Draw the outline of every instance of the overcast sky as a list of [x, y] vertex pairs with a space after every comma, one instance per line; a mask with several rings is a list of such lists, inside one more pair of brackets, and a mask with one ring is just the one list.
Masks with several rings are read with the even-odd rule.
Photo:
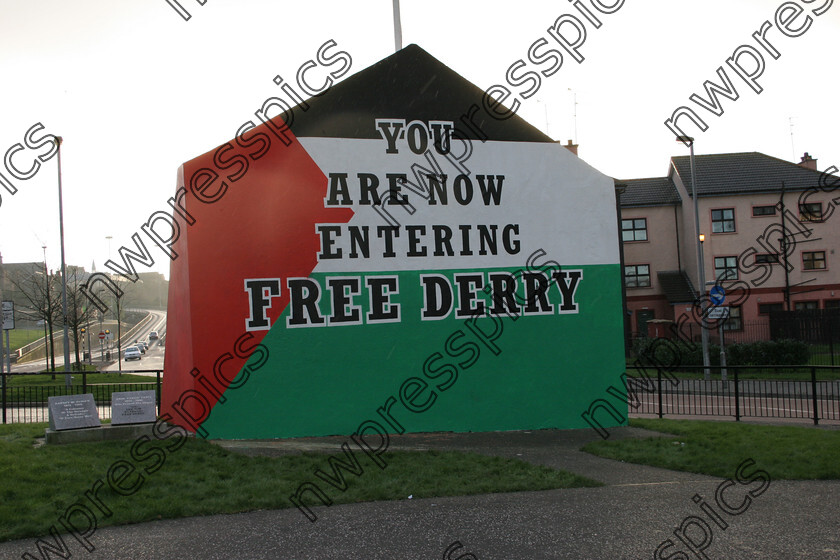
[[[192, 16], [187, 22], [164, 0], [0, 0], [0, 153], [23, 141], [27, 130], [40, 121], [44, 128], [30, 140], [49, 134], [63, 135], [62, 159], [67, 263], [103, 270], [110, 251], [113, 258], [153, 212], [167, 209], [166, 200], [174, 194], [176, 171], [181, 164], [231, 139], [267, 98], [279, 93], [274, 76], [293, 81], [297, 69], [330, 38], [353, 58], [350, 76], [394, 52], [392, 0], [285, 2], [253, 0], [180, 0]], [[696, 137], [696, 154], [756, 151], [797, 163], [805, 150], [818, 159], [819, 169], [840, 164], [837, 54], [840, 34], [840, 8], [825, 0], [791, 2], [761, 0], [627, 0], [614, 14], [595, 13], [590, 0], [582, 0], [603, 24], [596, 29], [572, 3], [560, 0], [516, 2], [401, 0], [403, 44], [415, 43], [482, 89], [506, 82], [507, 69], [518, 59], [528, 59], [528, 50], [563, 13], [583, 20], [587, 30], [580, 64], [566, 53], [561, 69], [542, 79], [538, 92], [523, 101], [519, 114], [557, 140], [579, 142], [581, 157], [603, 173], [620, 178], [664, 176], [670, 156], [689, 153], [663, 124], [680, 105], [692, 105], [710, 126], [705, 133], [686, 125], [686, 132]], [[0, 251], [5, 262], [41, 261], [44, 244], [51, 269], [60, 266], [56, 158], [51, 158], [28, 180], [16, 179], [0, 167], [19, 191], [14, 195], [0, 187]], [[734, 101], [720, 97], [724, 113], [718, 117], [688, 100], [693, 93], [704, 95], [703, 81], [721, 82], [715, 71], [722, 65], [740, 97]], [[757, 95], [725, 62], [742, 43], [763, 54], [764, 74], [756, 80], [764, 90]], [[792, 5], [780, 15], [786, 19], [797, 4], [808, 10], [787, 24], [799, 37], [785, 37], [774, 22], [778, 7]], [[24, 172], [48, 147], [13, 152], [12, 159]], [[770, 20], [765, 39], [781, 54], [776, 60], [751, 36]], [[154, 270], [168, 274], [169, 263], [158, 249]], [[573, 43], [575, 33], [567, 26], [564, 32]]]

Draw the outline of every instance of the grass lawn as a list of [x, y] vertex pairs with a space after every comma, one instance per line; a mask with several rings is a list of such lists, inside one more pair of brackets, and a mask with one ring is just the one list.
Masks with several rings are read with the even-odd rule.
[[[830, 366], [832, 363], [832, 354], [827, 351], [822, 353], [814, 353], [809, 357], [808, 365], [821, 365]], [[838, 348], [840, 348], [840, 343], [835, 345], [835, 351], [833, 357], [833, 362], [835, 366], [840, 366], [840, 353], [838, 353]]]
[[[56, 378], [54, 381], [51, 374], [14, 374], [7, 377], [8, 387], [14, 387], [30, 386], [43, 387], [49, 386], [64, 387], [65, 382], [63, 370], [56, 372]], [[109, 373], [93, 374], [87, 374], [87, 384], [114, 383], [154, 383], [157, 379], [153, 377], [128, 374]], [[74, 385], [81, 385], [82, 380], [81, 372], [71, 372]]]
[[[24, 374], [15, 374], [7, 377], [6, 401], [10, 405], [25, 405], [42, 403], [47, 404], [48, 397], [68, 394], [65, 388], [64, 373], [58, 371], [53, 381], [51, 374], [28, 375]], [[143, 389], [147, 390], [155, 388], [156, 381], [155, 377], [126, 374], [120, 376], [116, 373], [88, 374], [86, 392], [94, 395], [94, 399], [100, 403], [110, 403], [112, 392]], [[72, 389], [69, 394], [77, 394], [82, 392], [82, 372], [72, 372]], [[140, 383], [144, 386], [135, 385]]]
[[[811, 375], [810, 368], [804, 368], [797, 370], [776, 370], [771, 368], [767, 368], [756, 370], [742, 370], [738, 372], [738, 380], [778, 380], [811, 381]], [[816, 381], [831, 381], [840, 379], [840, 369], [836, 370], [822, 370], [816, 369]], [[674, 372], [674, 376], [679, 379], [704, 379], [704, 375], [701, 367], [700, 371], [696, 372], [686, 372], [680, 371]], [[713, 368], [711, 378], [720, 380], [721, 376], [720, 371]], [[734, 380], [734, 370], [728, 370], [728, 380]]]
[[44, 329], [13, 329], [9, 331], [10, 335], [10, 344], [13, 351], [18, 349], [25, 345], [35, 341], [44, 337]]
[[[0, 540], [46, 535], [69, 506], [78, 501], [85, 501], [84, 494], [100, 479], [106, 482], [96, 495], [114, 513], [106, 517], [97, 511], [98, 526], [132, 523], [157, 519], [293, 507], [289, 498], [303, 482], [316, 482], [336, 504], [368, 501], [406, 499], [410, 494], [416, 498], [593, 486], [602, 484], [573, 474], [527, 463], [523, 461], [457, 452], [389, 452], [381, 456], [388, 466], [382, 470], [356, 448], [351, 447], [363, 470], [359, 476], [343, 471], [348, 487], [342, 492], [313, 475], [316, 470], [326, 470], [325, 476], [332, 477], [327, 454], [308, 454], [273, 458], [244, 456], [199, 439], [180, 440], [183, 446], [173, 450], [178, 437], [150, 442], [132, 454], [132, 442], [107, 442], [33, 448], [34, 438], [43, 436], [46, 424], [14, 424], [0, 427]], [[106, 476], [111, 465], [118, 460], [126, 461], [136, 469], [122, 481], [121, 487], [139, 486], [135, 494], [124, 496], [113, 491]], [[304, 498], [307, 504], [321, 504], [308, 493]]]
[[[744, 369], [738, 370], [738, 380], [784, 380], [811, 381], [811, 371], [809, 366], [799, 366], [795, 369], [776, 369], [771, 366], [758, 366], [754, 369]], [[677, 370], [669, 371], [669, 374], [678, 379], [699, 380], [704, 379], [703, 367], [699, 366], [696, 370]], [[816, 381], [832, 381], [840, 379], [840, 367], [834, 369], [816, 369]], [[714, 367], [711, 371], [711, 379], [718, 381], [721, 377], [720, 368]], [[655, 367], [647, 366], [647, 374], [655, 381], [657, 374]], [[641, 370], [630, 368], [626, 372], [632, 376], [641, 376]], [[728, 369], [728, 380], [734, 380], [735, 369]], [[663, 382], [668, 382], [668, 377], [663, 370]], [[631, 364], [628, 359], [628, 367], [637, 365], [634, 360]], [[840, 359], [836, 363], [840, 366]]]
[[630, 425], [671, 434], [675, 437], [661, 437], [615, 441], [604, 440], [587, 444], [582, 450], [604, 457], [676, 470], [718, 476], [727, 478], [733, 476], [735, 468], [749, 457], [755, 460], [757, 468], [767, 471], [773, 479], [840, 479], [840, 431], [796, 426], [766, 426], [728, 422], [651, 419], [630, 419]]

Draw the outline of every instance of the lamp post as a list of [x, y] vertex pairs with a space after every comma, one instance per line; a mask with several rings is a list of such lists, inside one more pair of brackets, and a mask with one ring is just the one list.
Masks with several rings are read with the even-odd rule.
[[[115, 293], [115, 306], [117, 326], [117, 358], [119, 375], [121, 375], [122, 370], [121, 335], [121, 313], [120, 298]], [[111, 256], [111, 242], [113, 236], [109, 235], [105, 237], [108, 242], [108, 257], [110, 262]]]
[[395, 52], [402, 49], [402, 36], [400, 10], [400, 5], [399, 0], [392, 0], [393, 8], [394, 31], [395, 45]]
[[620, 197], [626, 192], [627, 184], [615, 181], [614, 184], [616, 203], [617, 223], [617, 235], [618, 239], [620, 268], [622, 277], [621, 289], [622, 311], [624, 334], [625, 355], [629, 356], [631, 348], [631, 326], [628, 317], [626, 285], [623, 278], [625, 263], [625, 259], [621, 226], [622, 222]]
[[[43, 245], [42, 247], [44, 255], [44, 267], [45, 289], [45, 297], [46, 305], [45, 310], [50, 308], [48, 297], [49, 299], [49, 275], [46, 260], [46, 250], [47, 246]], [[44, 335], [45, 353], [45, 370], [49, 368], [49, 345], [51, 341], [48, 334], [48, 323], [46, 314], [45, 312], [44, 321], [44, 329], [45, 337]], [[54, 372], [52, 377], [54, 380]]]
[[61, 174], [61, 146], [63, 139], [59, 136], [54, 136], [57, 148], [58, 162], [58, 184], [59, 206], [60, 228], [61, 259], [62, 289], [63, 325], [64, 365], [65, 369], [65, 385], [68, 389], [71, 387], [70, 358], [67, 299], [67, 291], [65, 253], [63, 218], [62, 187]]
[[[692, 187], [692, 195], [694, 208], [695, 222], [695, 234], [697, 254], [698, 278], [698, 288], [702, 295], [705, 295], [705, 278], [703, 248], [703, 243], [705, 236], [700, 233], [700, 229], [696, 175], [695, 171], [694, 138], [687, 136], [677, 136], [677, 140], [689, 146], [690, 150], [690, 168]], [[700, 297], [702, 315], [701, 326], [701, 339], [704, 369], [704, 376], [705, 380], [710, 380], [709, 336], [706, 324], [704, 299]]]
[[[100, 337], [100, 360], [101, 366], [99, 367], [104, 367], [104, 339]], [[100, 331], [98, 332], [103, 333], [104, 331], [104, 323], [103, 325], [104, 317], [104, 312], [100, 311], [99, 310]]]
[[86, 327], [85, 327], [87, 334], [88, 361], [88, 364], [91, 365], [93, 364], [92, 357], [92, 349], [90, 337], [89, 315], [86, 319]]

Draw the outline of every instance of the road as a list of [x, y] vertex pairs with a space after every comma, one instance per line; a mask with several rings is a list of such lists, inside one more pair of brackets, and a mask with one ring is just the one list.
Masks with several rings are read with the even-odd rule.
[[[166, 311], [147, 310], [151, 316], [151, 320], [147, 321], [140, 330], [129, 339], [124, 339], [122, 346], [123, 350], [137, 340], [144, 340], [150, 343], [146, 353], [141, 355], [141, 360], [125, 362], [120, 355], [120, 361], [105, 367], [102, 371], [118, 371], [127, 372], [138, 369], [163, 369], [165, 345], [161, 345], [161, 341], [165, 341], [166, 331]], [[155, 340], [149, 340], [150, 331], [157, 331], [159, 338]], [[152, 376], [156, 374], [138, 372], [137, 375], [146, 375]]]
[[[150, 345], [147, 351], [139, 361], [124, 362], [120, 356], [121, 362], [115, 362], [102, 368], [102, 371], [119, 371], [121, 366], [123, 372], [135, 369], [163, 369], [164, 357], [164, 346], [159, 343], [166, 338], [166, 311], [145, 310], [151, 315], [151, 319], [146, 321], [136, 334], [132, 335], [130, 340], [124, 337], [122, 345], [123, 350], [136, 340], [140, 339], [148, 341]], [[29, 373], [47, 370], [47, 361], [43, 359], [19, 364], [12, 364], [12, 373]], [[148, 339], [149, 333], [154, 330], [158, 332], [159, 338], [153, 342]], [[63, 365], [63, 357], [56, 355], [56, 365]], [[94, 365], [98, 365], [97, 361], [98, 355], [95, 350], [94, 355]], [[116, 356], [116, 343], [112, 351]], [[155, 375], [139, 373], [137, 375]], [[71, 354], [71, 359], [75, 358]]]

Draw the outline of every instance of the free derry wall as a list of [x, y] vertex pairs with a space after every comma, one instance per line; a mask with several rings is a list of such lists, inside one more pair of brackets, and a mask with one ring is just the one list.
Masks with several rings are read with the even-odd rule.
[[[623, 370], [621, 284], [613, 182], [514, 114], [498, 117], [505, 108], [414, 44], [334, 85], [326, 67], [323, 92], [292, 106], [279, 97], [265, 102], [276, 116], [241, 130], [237, 138], [184, 164], [179, 172], [177, 213], [189, 219], [171, 249], [180, 256], [172, 262], [162, 412], [189, 430], [211, 438], [254, 438], [443, 431], [482, 431], [552, 428], [590, 428], [581, 416]], [[318, 60], [349, 62], [350, 58], [332, 42]]]

